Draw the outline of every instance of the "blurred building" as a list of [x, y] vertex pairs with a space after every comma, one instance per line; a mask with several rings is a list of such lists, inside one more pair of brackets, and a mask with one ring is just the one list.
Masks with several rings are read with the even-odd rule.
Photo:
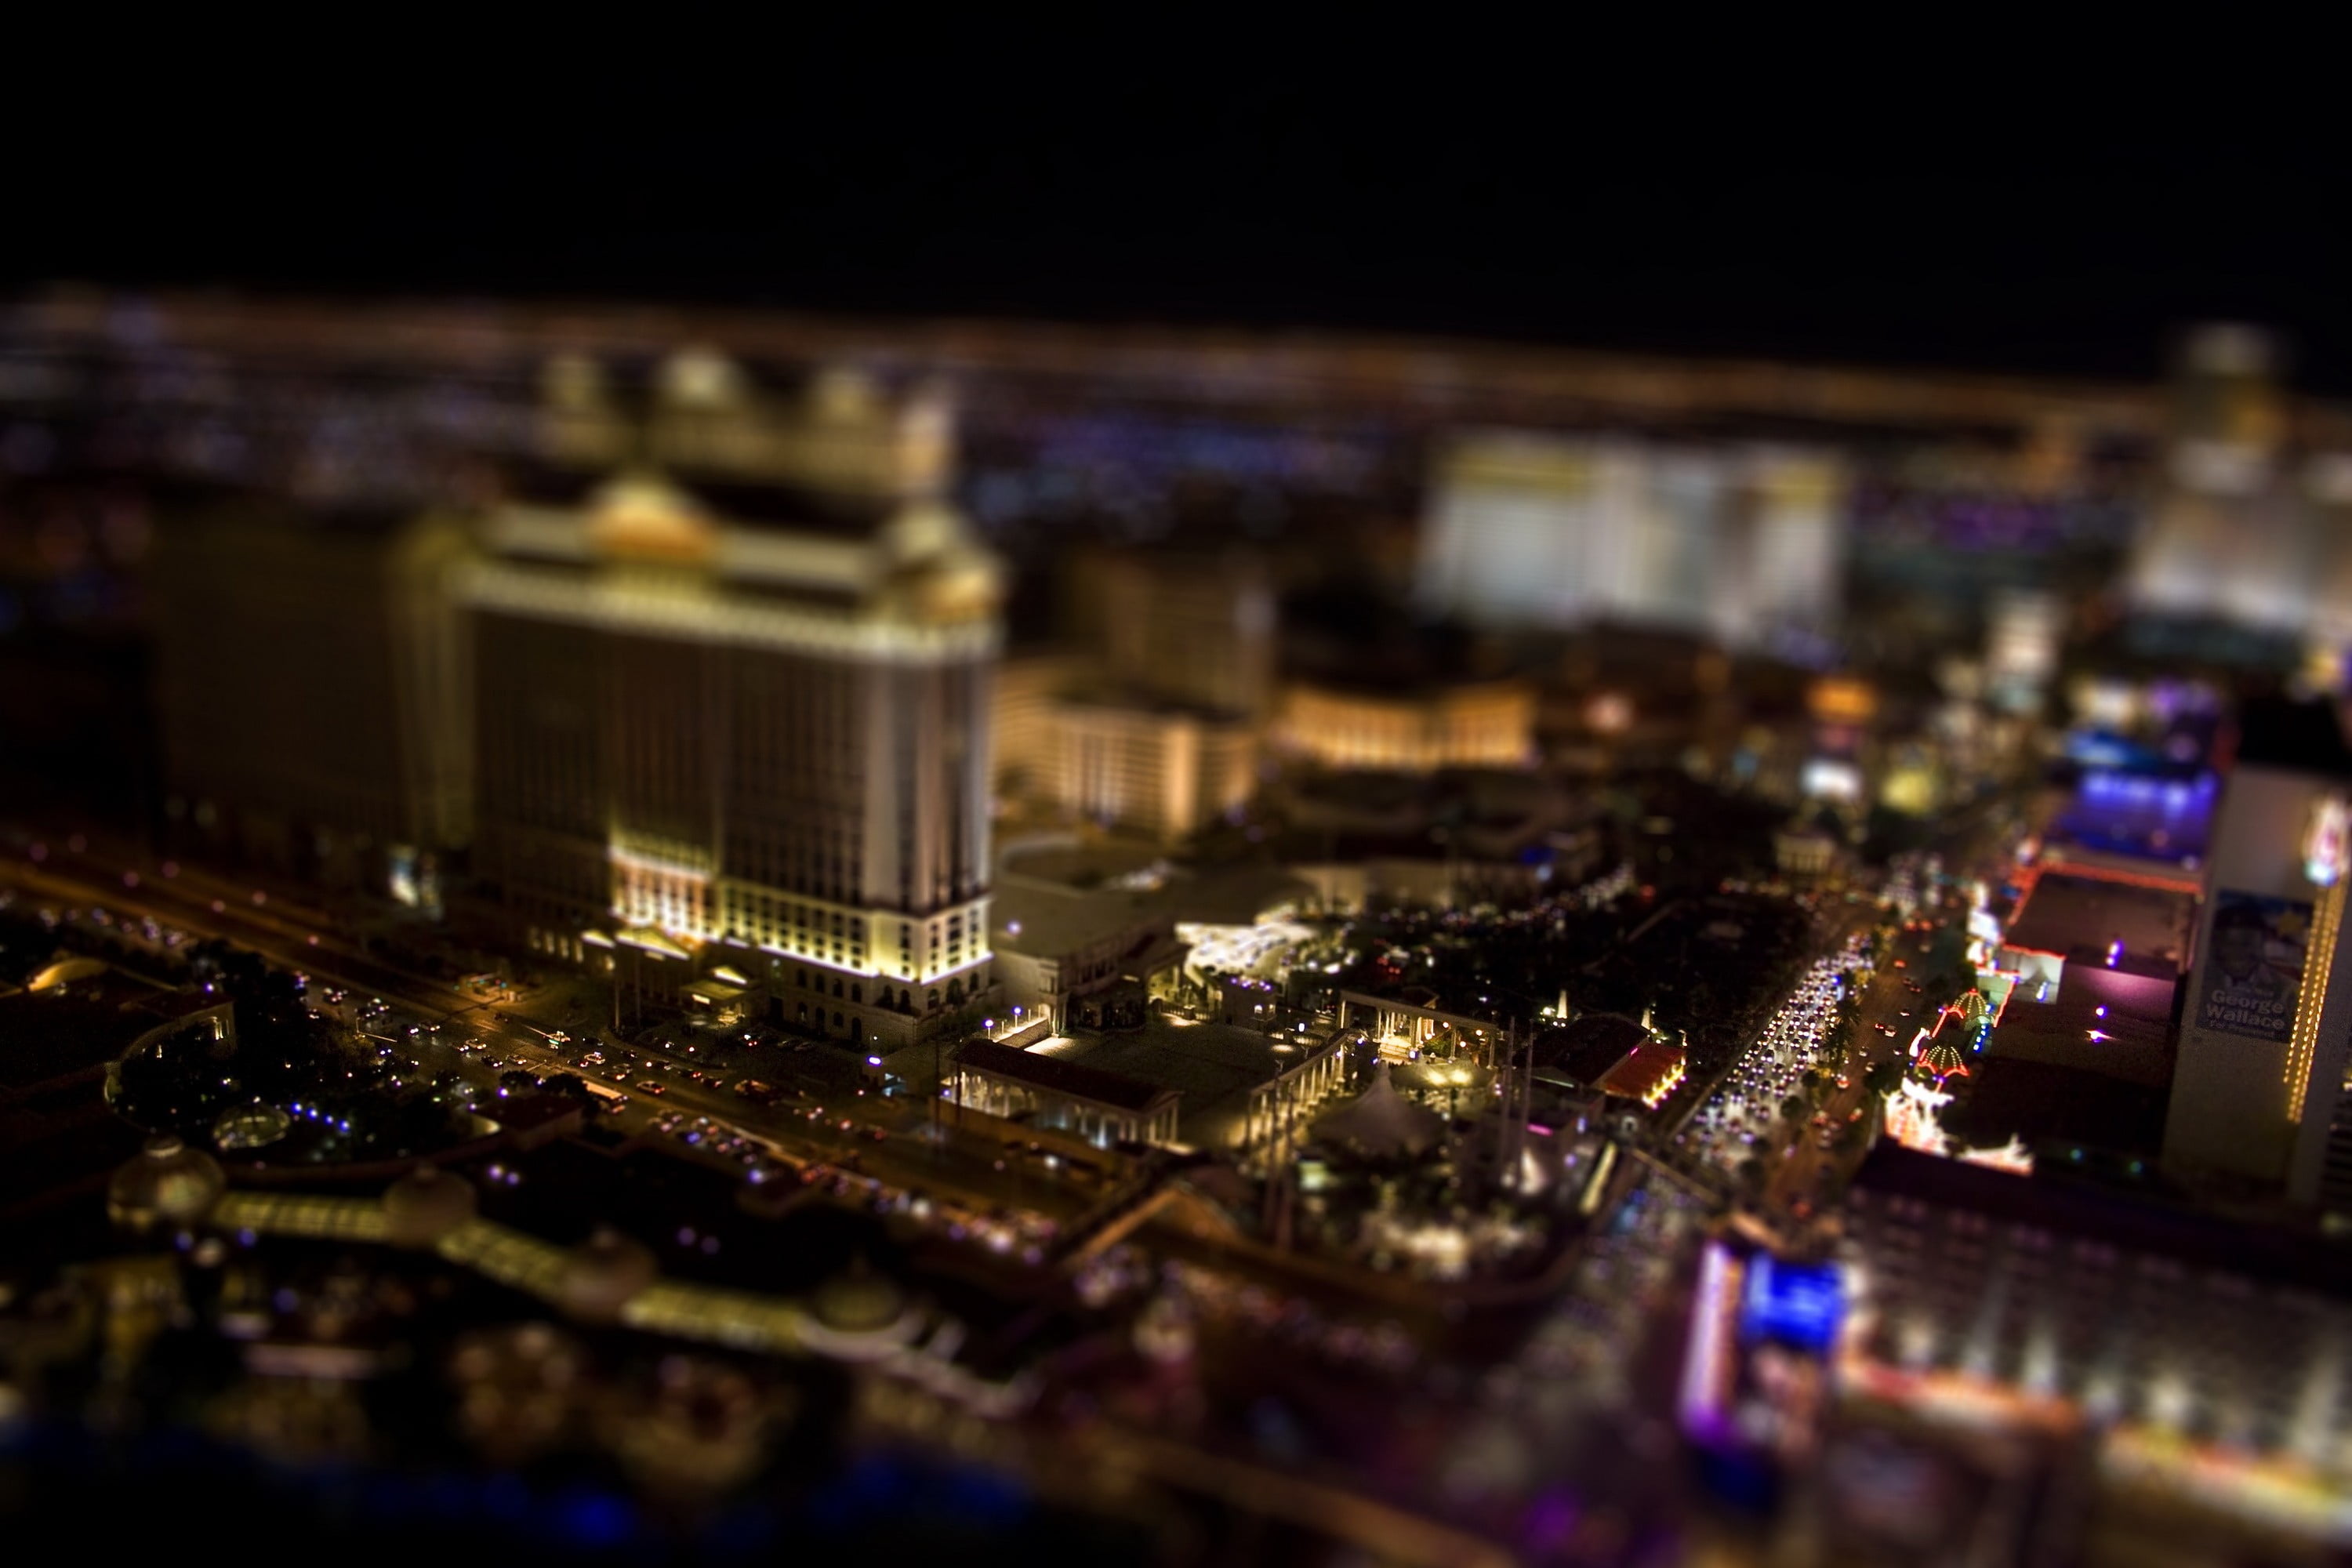
[[1129, 827], [1166, 841], [1181, 839], [1247, 802], [1254, 784], [1258, 734], [1253, 726], [1183, 710], [1104, 700], [1065, 700], [1053, 706], [1045, 776], [1053, 799], [1086, 818]]
[[997, 787], [1011, 798], [1171, 843], [1185, 837], [1246, 802], [1254, 787], [1259, 746], [1274, 690], [1276, 626], [1271, 585], [1262, 561], [1243, 552], [1213, 555], [1103, 551], [1081, 557], [1069, 586], [1075, 649], [1010, 660], [996, 700]]
[[996, 740], [996, 786], [1002, 797], [1061, 816], [1116, 826], [1163, 842], [1178, 842], [1247, 802], [1255, 786], [1261, 729], [1240, 717], [1128, 695], [1102, 692], [1076, 674], [1079, 662], [1061, 656], [1034, 656], [1009, 662], [997, 688], [993, 714]]
[[1420, 591], [1425, 607], [1484, 626], [1559, 628], [1602, 619], [1684, 628], [1736, 647], [1757, 645], [1790, 633], [1819, 637], [1835, 621], [1843, 562], [1843, 472], [1826, 456], [1774, 450], [1735, 453], [1509, 433], [1480, 433], [1458, 438], [1441, 457], [1423, 531]]
[[153, 559], [158, 690], [172, 833], [193, 851], [224, 852], [287, 873], [431, 906], [446, 857], [468, 839], [472, 756], [461, 637], [450, 594], [455, 574], [471, 555], [467, 527], [447, 513], [310, 514], [256, 499], [218, 501], [158, 531]]
[[2216, 325], [2189, 336], [2173, 376], [2170, 438], [2159, 498], [2129, 565], [2128, 590], [2133, 607], [2147, 614], [2186, 620], [2222, 622], [2313, 642], [2338, 667], [2352, 638], [2352, 535], [2342, 525], [2352, 499], [2352, 462], [2315, 419], [2299, 419], [2283, 387], [2284, 350], [2270, 335], [2243, 326]]
[[989, 678], [997, 649], [1000, 573], [951, 510], [929, 500], [884, 504], [861, 526], [825, 531], [806, 513], [761, 525], [719, 517], [680, 490], [642, 477], [613, 482], [571, 508], [505, 507], [485, 523], [487, 559], [463, 584], [475, 645], [480, 744], [474, 870], [505, 921], [535, 949], [580, 961], [615, 944], [669, 962], [758, 952], [781, 1020], [860, 1043], [905, 1045], [988, 990]]
[[824, 367], [794, 391], [782, 394], [758, 386], [740, 364], [712, 347], [694, 346], [676, 351], [659, 361], [647, 384], [625, 384], [594, 357], [577, 353], [556, 353], [543, 363], [537, 427], [539, 451], [550, 464], [597, 474], [638, 462], [669, 472], [734, 483], [796, 487], [835, 497], [903, 498], [940, 494], [954, 475], [954, 411], [943, 387], [927, 386], [895, 396], [872, 377], [845, 363]]
[[1863, 1398], [1975, 1426], [2090, 1435], [2099, 1443], [2107, 1483], [2146, 1479], [2218, 1511], [2266, 1519], [2299, 1533], [2332, 1531], [2352, 1468], [2352, 1315], [2342, 1262], [2305, 1237], [2156, 1206], [2062, 1175], [2021, 1176], [1881, 1142], [1864, 1162], [1850, 1194], [1845, 1247], [1856, 1308], [1843, 1338], [1842, 1382]]
[[1992, 595], [1989, 605], [1984, 680], [1993, 705], [2010, 712], [2037, 713], [2058, 668], [2065, 626], [2065, 607], [2056, 595], [2042, 591], [2005, 590]]
[[1285, 691], [1276, 732], [1279, 745], [1324, 767], [1426, 773], [1446, 768], [1520, 768], [1533, 762], [1537, 692], [1517, 680], [1454, 682], [1412, 689], [1349, 689], [1328, 684], [1293, 681]]
[[2288, 630], [2300, 621], [2309, 604], [2291, 497], [2279, 485], [2289, 432], [2280, 382], [2282, 349], [2270, 336], [2250, 328], [2214, 325], [2188, 338], [2173, 378], [2172, 432], [2161, 500], [2131, 565], [2130, 591], [2136, 607], [2167, 615], [2233, 620]]
[[2327, 1164], [2352, 1033], [2352, 987], [2335, 984], [2347, 942], [2343, 916], [2352, 794], [2352, 756], [2337, 712], [2326, 703], [2251, 702], [2241, 717], [2235, 763], [2223, 787], [2204, 871], [2205, 896], [2164, 1140], [2166, 1166], [2189, 1176], [2218, 1174], [2286, 1191], [2298, 1202], [2314, 1202]]
[[1278, 631], [1273, 584], [1264, 560], [1244, 551], [1209, 553], [1146, 550], [1100, 550], [1081, 557], [1071, 585], [1073, 620], [1083, 642], [1101, 655], [1097, 675], [1105, 683], [1210, 713], [1255, 721], [1265, 719], [1275, 696]]
[[1008, 655], [1000, 664], [992, 688], [992, 714], [994, 772], [993, 785], [1000, 796], [1012, 799], [1045, 799], [1052, 796], [1059, 783], [1055, 771], [1060, 742], [1055, 713], [1060, 695], [1074, 683], [1077, 661], [1060, 652]]

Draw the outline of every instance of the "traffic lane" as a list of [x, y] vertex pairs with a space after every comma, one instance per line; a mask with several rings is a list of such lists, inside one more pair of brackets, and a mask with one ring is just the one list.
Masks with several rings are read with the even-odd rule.
[[252, 902], [256, 907], [281, 909], [291, 918], [316, 926], [331, 926], [340, 922], [331, 911], [308, 901], [316, 892], [276, 884], [271, 878], [238, 878], [198, 863], [183, 863], [172, 858], [154, 856], [142, 847], [106, 835], [85, 835], [81, 849], [72, 848], [70, 840], [41, 839], [47, 855], [44, 863], [53, 866], [81, 865], [95, 868], [116, 880], [127, 873], [146, 879], [181, 880], [202, 887], [207, 895], [233, 903]]
[[[12, 864], [5, 874], [62, 902], [137, 913], [236, 943], [278, 964], [381, 998], [396, 1008], [466, 1030], [500, 1047], [500, 1062], [541, 1073], [582, 1071], [574, 1057], [525, 1025], [453, 988], [428, 984], [347, 952], [331, 952], [290, 941], [276, 921], [249, 918], [234, 905], [214, 912], [201, 898], [154, 898], [155, 886], [120, 887]], [[993, 1206], [1032, 1206], [1066, 1217], [1086, 1200], [999, 1152], [985, 1154], [947, 1145], [928, 1146], [921, 1160], [909, 1160], [856, 1128], [891, 1114], [845, 1102], [827, 1105], [821, 1121], [764, 1114], [736, 1098], [688, 1083], [664, 1084], [659, 1095], [646, 1095], [633, 1081], [606, 1079], [633, 1103], [645, 1106], [648, 1123], [663, 1104], [727, 1123], [744, 1133], [789, 1142], [806, 1163], [833, 1164], [920, 1187], [951, 1184]], [[494, 1083], [497, 1071], [439, 1040], [417, 1049], [448, 1057], [449, 1066], [475, 1081]], [[425, 1037], [403, 1037], [412, 1046]]]
[[[1864, 1004], [1858, 1016], [1855, 1044], [1858, 1048], [1845, 1070], [1849, 1087], [1832, 1092], [1820, 1113], [1828, 1117], [1827, 1131], [1832, 1133], [1870, 1113], [1869, 1096], [1862, 1079], [1870, 1066], [1885, 1062], [1908, 1067], [1908, 1044], [1922, 1022], [1924, 994], [1913, 994], [1906, 971], [1881, 968], [1876, 980], [1864, 991]], [[1780, 1206], [1791, 1207], [1800, 1200], [1814, 1204], [1825, 1169], [1833, 1177], [1850, 1173], [1866, 1152], [1866, 1145], [1848, 1152], [1821, 1150], [1817, 1142], [1821, 1131], [1810, 1120], [1778, 1169], [1769, 1189]], [[1890, 1036], [1879, 1033], [1875, 1026], [1883, 1023], [1895, 1032]]]
[[116, 912], [128, 910], [203, 939], [217, 939], [242, 946], [289, 970], [321, 975], [340, 984], [379, 995], [430, 994], [429, 1011], [435, 1017], [454, 1018], [487, 1008], [488, 1005], [463, 993], [381, 963], [356, 950], [263, 912], [227, 903], [216, 909], [200, 892], [177, 889], [172, 882], [142, 880], [133, 887], [16, 863], [0, 864], [0, 874], [22, 889], [71, 907], [95, 907]]
[[127, 895], [143, 899], [152, 907], [169, 906], [178, 913], [156, 918], [248, 944], [271, 936], [301, 950], [289, 959], [298, 969], [314, 967], [319, 953], [339, 964], [344, 973], [367, 974], [366, 990], [383, 994], [394, 984], [431, 994], [436, 1013], [446, 1016], [492, 1006], [491, 1000], [378, 957], [347, 931], [342, 916], [294, 902], [284, 891], [252, 888], [213, 872], [168, 861], [154, 867], [94, 847], [65, 862], [54, 856], [37, 869], [82, 887], [93, 900]]

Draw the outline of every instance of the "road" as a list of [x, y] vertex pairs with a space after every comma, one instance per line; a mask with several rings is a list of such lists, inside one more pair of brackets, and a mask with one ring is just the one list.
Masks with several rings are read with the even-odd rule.
[[[1859, 1140], [1848, 1149], [1823, 1151], [1819, 1145], [1820, 1133], [1850, 1125], [1857, 1114], [1867, 1121], [1872, 1108], [1863, 1075], [1879, 1061], [1907, 1065], [1909, 1044], [1921, 1024], [1933, 1022], [1937, 1005], [1924, 993], [1915, 994], [1913, 973], [1933, 934], [1897, 931], [1891, 952], [1881, 954], [1872, 981], [1859, 992], [1860, 1010], [1843, 1075], [1848, 1087], [1833, 1090], [1816, 1115], [1826, 1118], [1825, 1128], [1810, 1120], [1784, 1157], [1773, 1167], [1763, 1202], [1767, 1210], [1804, 1217], [1821, 1205], [1827, 1190], [1849, 1177], [1868, 1146]], [[1906, 968], [1893, 967], [1896, 957], [1906, 961]], [[1930, 920], [1945, 911], [1930, 911]]]
[[[1936, 973], [1945, 951], [1966, 946], [1969, 903], [1962, 889], [1970, 879], [1996, 879], [2014, 866], [2013, 854], [2002, 836], [2013, 826], [1998, 796], [1979, 805], [1948, 835], [1952, 887], [1939, 899], [1925, 889], [1920, 916], [1934, 929], [1921, 932], [1897, 930], [1891, 950], [1878, 953], [1874, 977], [1862, 995], [1862, 1009], [1844, 1075], [1850, 1087], [1835, 1091], [1822, 1109], [1831, 1131], [1847, 1124], [1855, 1111], [1873, 1114], [1862, 1076], [1874, 1062], [1886, 1061], [1908, 1068], [1910, 1044], [1922, 1026], [1933, 1026], [1938, 1007], [1955, 998], [1913, 991], [1921, 975]], [[1866, 1142], [1824, 1152], [1818, 1145], [1820, 1129], [1810, 1123], [1773, 1170], [1762, 1205], [1769, 1213], [1804, 1218], [1823, 1206], [1824, 1196], [1842, 1187], [1868, 1148]]]
[[[795, 1166], [837, 1169], [908, 1192], [937, 1194], [979, 1210], [1023, 1208], [1057, 1221], [1073, 1217], [1100, 1194], [1102, 1181], [1073, 1167], [1054, 1173], [988, 1140], [959, 1131], [960, 1112], [948, 1108], [934, 1137], [931, 1106], [859, 1092], [758, 1108], [727, 1089], [675, 1077], [687, 1064], [670, 1058], [656, 1070], [633, 1069], [612, 1076], [584, 1072], [577, 1059], [591, 1045], [614, 1058], [652, 1059], [656, 1052], [599, 1038], [559, 1047], [531, 1021], [457, 987], [390, 965], [363, 952], [315, 909], [295, 912], [275, 897], [236, 899], [226, 880], [183, 868], [141, 869], [95, 849], [76, 856], [59, 848], [40, 862], [0, 858], [0, 879], [37, 901], [142, 916], [202, 939], [218, 937], [275, 963], [384, 1001], [425, 1025], [442, 1025], [437, 1041], [424, 1034], [406, 1043], [439, 1066], [445, 1062], [478, 1084], [494, 1083], [498, 1069], [452, 1051], [456, 1041], [479, 1037], [498, 1062], [539, 1073], [574, 1072], [599, 1079], [629, 1100], [606, 1120], [621, 1131], [645, 1134], [666, 1109], [706, 1116], [741, 1132]], [[663, 1083], [656, 1096], [635, 1087], [650, 1078]], [[717, 1160], [681, 1146], [681, 1154]]]

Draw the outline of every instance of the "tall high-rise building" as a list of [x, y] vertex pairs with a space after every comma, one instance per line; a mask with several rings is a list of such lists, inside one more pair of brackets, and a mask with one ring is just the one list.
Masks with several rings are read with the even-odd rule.
[[2352, 638], [2352, 533], [2343, 526], [2352, 504], [2352, 458], [2315, 438], [2317, 424], [2299, 418], [2282, 384], [2284, 353], [2276, 339], [2248, 327], [2216, 324], [2189, 335], [2172, 379], [2170, 434], [2161, 490], [2130, 562], [2126, 584], [2133, 607], [2158, 616], [2220, 621], [2307, 640], [2338, 676]]
[[1821, 455], [1770, 449], [1735, 451], [1482, 432], [1457, 439], [1442, 457], [1423, 536], [1421, 593], [1426, 607], [1482, 626], [1564, 627], [1598, 620], [1654, 625], [1706, 634], [1729, 646], [1749, 646], [1791, 631], [1818, 634], [1837, 610], [1842, 557], [1843, 480], [1836, 463]]
[[2216, 1173], [2274, 1188], [2307, 1204], [2317, 1194], [2352, 1035], [2352, 936], [2343, 921], [2352, 821], [2352, 755], [2336, 710], [2326, 703], [2251, 703], [2242, 717], [2236, 755], [2214, 820], [2200, 920], [2167, 1118], [2163, 1156], [2168, 1167], [2191, 1177]]
[[472, 551], [466, 524], [449, 514], [311, 512], [247, 496], [195, 510], [158, 531], [154, 557], [158, 682], [171, 834], [190, 852], [225, 853], [290, 874], [431, 907], [447, 856], [466, 844], [469, 831], [471, 757], [461, 633], [451, 606], [450, 584]]
[[989, 988], [989, 683], [1000, 640], [1001, 572], [955, 512], [931, 499], [884, 500], [863, 525], [840, 531], [723, 519], [666, 482], [644, 476], [614, 481], [574, 508], [507, 507], [484, 524], [485, 560], [463, 583], [475, 650], [479, 750], [473, 870], [510, 924], [536, 949], [583, 962], [614, 946], [754, 963], [784, 1022], [887, 1050], [942, 1028]]

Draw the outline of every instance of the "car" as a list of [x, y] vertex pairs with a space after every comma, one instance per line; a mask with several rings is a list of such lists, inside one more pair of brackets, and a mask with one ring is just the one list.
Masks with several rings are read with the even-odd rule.
[[637, 1091], [649, 1095], [658, 1097], [666, 1093], [666, 1087], [650, 1078], [639, 1081], [634, 1086]]

